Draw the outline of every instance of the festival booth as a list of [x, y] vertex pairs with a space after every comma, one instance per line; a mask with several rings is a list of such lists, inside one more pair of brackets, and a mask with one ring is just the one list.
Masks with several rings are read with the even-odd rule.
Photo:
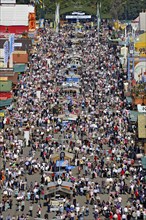
[[27, 64], [25, 63], [17, 63], [13, 65], [13, 70], [15, 74], [17, 74], [19, 81], [21, 79], [22, 75], [20, 74], [24, 74], [27, 70]]
[[138, 41], [136, 41], [135, 46], [135, 51], [139, 53], [141, 57], [146, 57], [146, 33], [144, 33], [140, 35], [139, 34]]
[[78, 59], [73, 59], [70, 64], [67, 65], [67, 68], [70, 69], [75, 70], [76, 69], [80, 69], [81, 67], [81, 65]]
[[[60, 160], [60, 153], [53, 154], [51, 158], [54, 163], [55, 161], [56, 165], [56, 166], [60, 166], [59, 165], [63, 167], [65, 167], [69, 164], [71, 163], [74, 158], [74, 154], [72, 153], [66, 152], [65, 150], [64, 155], [64, 160]], [[62, 162], [59, 162], [60, 161]]]
[[67, 113], [69, 114], [66, 114], [58, 115], [58, 118], [61, 119], [62, 124], [63, 126], [67, 126], [68, 123], [71, 123], [76, 121], [78, 116], [76, 115], [78, 114]]
[[70, 161], [72, 161], [74, 157], [74, 155], [67, 152], [62, 151], [62, 152], [52, 155], [52, 159], [56, 164], [56, 169], [58, 169], [58, 171], [54, 173], [53, 174], [54, 179], [52, 179], [52, 181], [48, 183], [47, 187], [48, 191], [48, 196], [51, 197], [56, 194], [58, 193], [59, 194], [59, 198], [56, 199], [54, 198], [51, 199], [57, 201], [57, 204], [51, 204], [52, 208], [53, 208], [59, 205], [58, 202], [62, 198], [64, 198], [64, 196], [71, 198], [72, 193], [72, 186], [73, 186], [71, 182], [69, 182], [65, 181], [65, 177], [63, 174], [66, 172], [64, 168], [68, 166]]
[[69, 64], [67, 66], [68, 69], [80, 69], [81, 68], [81, 64], [82, 58], [81, 56], [75, 53], [71, 56], [68, 56], [66, 57], [69, 62]]
[[0, 108], [8, 106], [12, 105], [11, 104], [13, 99], [12, 98], [12, 92], [11, 94], [12, 86], [12, 82], [5, 77], [1, 77], [0, 84]]
[[57, 181], [52, 182], [48, 183], [48, 187], [47, 188], [48, 192], [47, 197], [51, 198], [50, 199], [50, 203], [51, 207], [50, 210], [53, 211], [58, 211], [60, 206], [60, 205], [64, 206], [65, 200], [65, 198], [71, 199], [72, 198], [73, 190], [72, 191], [73, 184], [71, 182], [63, 181], [62, 180], [60, 177]]
[[[146, 33], [144, 33], [140, 35], [139, 34], [138, 41], [136, 41], [134, 45], [135, 49], [135, 54], [138, 54], [132, 59], [133, 58], [129, 58], [129, 64], [130, 62], [129, 66], [133, 61], [133, 69], [134, 75], [134, 79], [138, 82], [143, 81], [141, 82], [146, 82]], [[128, 68], [128, 72], [130, 72], [130, 68]]]
[[33, 5], [23, 4], [3, 4], [1, 5], [0, 6], [1, 15], [0, 26], [1, 32], [5, 33], [9, 33], [22, 34], [22, 33], [30, 31], [30, 29], [35, 29], [35, 8]]
[[13, 71], [13, 69], [11, 68], [4, 68], [6, 69], [3, 68], [1, 69], [0, 70], [0, 78], [7, 78], [7, 80], [12, 82], [13, 84], [17, 84], [18, 82], [18, 73]]
[[[75, 166], [70, 165], [70, 164], [72, 161], [74, 157], [74, 156], [74, 154], [71, 155], [73, 155], [73, 157], [71, 158], [69, 158], [69, 160], [57, 160], [56, 163], [56, 170], [57, 172], [62, 172], [71, 170], [75, 168]], [[69, 161], [70, 159], [70, 163], [69, 162]], [[59, 177], [59, 173], [58, 174]], [[70, 154], [72, 153], [69, 153]]]
[[22, 64], [20, 63], [25, 64], [26, 63], [27, 65], [28, 61], [28, 55], [27, 51], [14, 51], [13, 54], [13, 63], [16, 64]]
[[74, 84], [75, 85], [70, 84], [70, 86], [62, 86], [62, 88], [63, 92], [67, 95], [71, 95], [75, 96], [80, 93], [79, 86], [77, 86]]

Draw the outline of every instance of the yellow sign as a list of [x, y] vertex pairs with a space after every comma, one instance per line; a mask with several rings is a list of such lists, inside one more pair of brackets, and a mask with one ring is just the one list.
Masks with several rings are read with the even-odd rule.
[[139, 52], [140, 56], [142, 57], [146, 57], [146, 42], [136, 42], [135, 45], [135, 51]]
[[7, 81], [8, 79], [8, 77], [0, 77], [0, 81]]
[[0, 117], [4, 117], [4, 112], [0, 112]]

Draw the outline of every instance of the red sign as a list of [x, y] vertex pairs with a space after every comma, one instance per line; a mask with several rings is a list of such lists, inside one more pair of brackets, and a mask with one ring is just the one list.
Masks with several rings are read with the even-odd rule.
[[0, 92], [0, 100], [4, 100], [12, 98], [12, 93], [8, 92]]

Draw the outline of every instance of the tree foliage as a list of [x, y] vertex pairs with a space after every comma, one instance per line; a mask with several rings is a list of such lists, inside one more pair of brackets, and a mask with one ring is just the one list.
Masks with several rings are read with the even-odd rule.
[[[108, 17], [106, 18], [111, 17], [115, 19], [131, 20], [136, 18], [141, 11], [146, 9], [146, 0], [137, 0], [139, 1], [133, 0], [43, 0], [43, 4], [45, 7], [45, 14], [49, 17], [53, 17], [55, 13], [56, 3], [57, 2], [61, 3], [60, 4], [60, 14], [64, 14], [71, 11], [80, 11], [89, 12], [93, 15], [96, 15], [96, 9], [97, 3], [101, 2], [101, 14], [103, 18]], [[27, 4], [29, 0], [17, 0], [17, 3], [25, 3]], [[37, 9], [39, 10], [40, 7], [37, 3]]]

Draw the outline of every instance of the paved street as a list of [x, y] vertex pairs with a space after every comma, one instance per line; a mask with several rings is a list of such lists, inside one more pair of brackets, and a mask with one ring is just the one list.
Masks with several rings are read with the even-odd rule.
[[[136, 143], [136, 127], [131, 124], [124, 91], [124, 85], [125, 79], [118, 55], [120, 47], [114, 47], [107, 42], [109, 31], [107, 31], [108, 24], [104, 24], [103, 33], [105, 40], [102, 44], [98, 43], [98, 33], [96, 29], [88, 27], [88, 23], [82, 27], [82, 31], [76, 32], [74, 25], [68, 25], [61, 29], [58, 35], [51, 29], [43, 29], [38, 32], [39, 40], [34, 47], [34, 51], [30, 60], [28, 73], [23, 74], [14, 94], [16, 102], [6, 110], [4, 126], [0, 133], [4, 138], [1, 161], [3, 180], [1, 184], [1, 220], [49, 219], [56, 217], [56, 219], [79, 220], [91, 220], [110, 219], [125, 220], [144, 219], [145, 201], [145, 185], [143, 181], [143, 171], [136, 158], [136, 154], [142, 154], [144, 149]], [[56, 206], [52, 203], [53, 197], [59, 193], [59, 198], [55, 200]], [[51, 211], [53, 207], [58, 208], [56, 212]], [[59, 155], [63, 151], [65, 155]], [[63, 207], [59, 202], [63, 201]], [[73, 44], [72, 38], [75, 40]]]

